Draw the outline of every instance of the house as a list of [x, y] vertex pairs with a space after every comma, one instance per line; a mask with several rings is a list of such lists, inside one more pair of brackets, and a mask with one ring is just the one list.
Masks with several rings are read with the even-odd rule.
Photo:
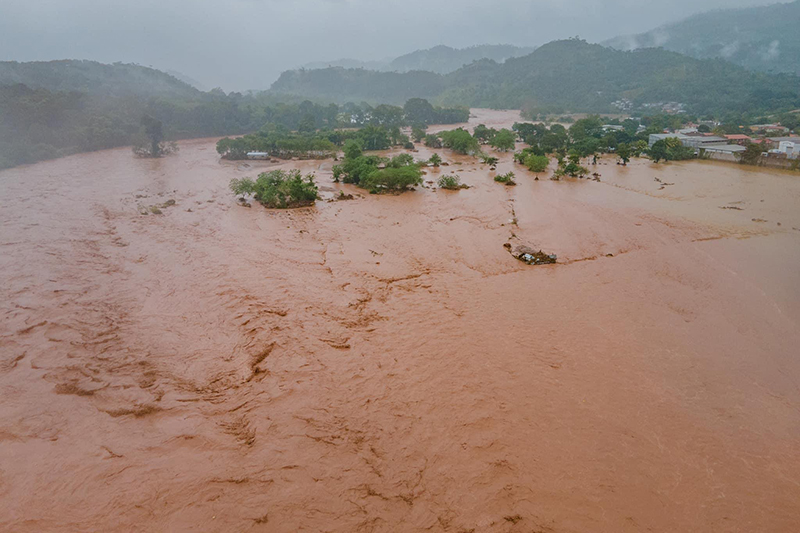
[[684, 139], [689, 138], [685, 135], [680, 133], [662, 133], [660, 134], [651, 134], [650, 133], [648, 143], [651, 148], [656, 142], [661, 140], [665, 140], [669, 138], [678, 138], [682, 143]]
[[758, 132], [762, 131], [767, 133], [774, 132], [781, 132], [788, 133], [790, 130], [787, 128], [777, 124], [760, 124], [750, 126], [751, 131]]
[[731, 135], [726, 135], [724, 136], [727, 140], [739, 145], [743, 146], [752, 142], [751, 137], [743, 134], [733, 134]]
[[710, 145], [703, 148], [703, 154], [710, 159], [728, 161], [738, 161], [737, 155], [748, 150], [745, 146], [734, 144], [726, 144], [724, 145]]
[[781, 153], [786, 154], [787, 158], [792, 159], [796, 159], [800, 153], [800, 143], [797, 143], [789, 141], [780, 141], [777, 151]]
[[681, 141], [685, 146], [697, 149], [706, 148], [714, 146], [728, 146], [728, 141], [725, 137], [711, 136], [690, 136], [686, 135]]
[[624, 127], [621, 125], [614, 125], [606, 124], [608, 125], [603, 125], [602, 128], [604, 132], [614, 131], [618, 131], [619, 132], [624, 131]]

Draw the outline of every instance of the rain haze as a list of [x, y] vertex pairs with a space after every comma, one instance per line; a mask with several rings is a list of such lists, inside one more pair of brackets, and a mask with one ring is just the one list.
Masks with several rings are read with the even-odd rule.
[[656, 0], [568, 0], [432, 1], [303, 0], [295, 1], [247, 0], [216, 1], [146, 0], [131, 2], [120, 0], [23, 1], [0, 0], [0, 60], [30, 61], [60, 59], [89, 59], [107, 63], [128, 62], [180, 72], [207, 88], [220, 87], [227, 91], [268, 88], [281, 72], [307, 63], [341, 59], [379, 60], [442, 44], [458, 48], [482, 44], [541, 45], [552, 40], [578, 36], [593, 42], [624, 34], [637, 33], [705, 10], [770, 4], [770, 0], [675, 0], [668, 2]]

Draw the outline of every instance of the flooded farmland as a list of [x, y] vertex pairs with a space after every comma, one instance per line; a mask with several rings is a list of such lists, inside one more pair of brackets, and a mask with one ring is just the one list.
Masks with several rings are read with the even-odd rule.
[[[699, 161], [656, 165], [642, 159], [622, 168], [606, 156], [595, 169], [601, 181], [538, 179], [502, 153], [496, 173], [516, 172], [517, 187], [504, 187], [475, 159], [438, 151], [450, 165], [428, 171], [428, 185], [399, 196], [375, 196], [331, 180], [331, 162], [220, 162], [212, 140], [183, 141], [179, 154], [159, 160], [136, 160], [128, 148], [85, 154], [0, 172], [0, 395], [0, 531], [353, 531], [552, 532], [797, 531], [800, 518], [800, 174]], [[231, 178], [254, 176], [264, 168], [298, 168], [316, 174], [323, 198], [315, 207], [285, 211], [240, 207], [227, 187]], [[559, 256], [556, 265], [529, 266], [513, 258], [503, 245], [527, 245]], [[473, 123], [510, 127], [516, 113], [477, 110]], [[436, 178], [455, 171], [470, 190], [436, 190]], [[353, 201], [333, 201], [339, 190], [356, 195]]]

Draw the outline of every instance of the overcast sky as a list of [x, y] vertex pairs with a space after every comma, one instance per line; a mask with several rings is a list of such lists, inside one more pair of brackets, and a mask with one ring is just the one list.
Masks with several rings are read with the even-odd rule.
[[576, 35], [593, 42], [623, 34], [638, 33], [692, 14], [710, 9], [772, 4], [774, 0], [280, 0], [0, 0], [0, 60], [90, 59], [105, 62], [132, 62], [165, 70], [176, 70], [200, 82], [208, 88], [219, 86], [226, 90], [266, 89], [281, 71], [312, 61], [327, 61], [345, 57], [366, 60], [377, 60], [440, 44], [460, 47], [488, 43], [503, 43], [530, 46]]

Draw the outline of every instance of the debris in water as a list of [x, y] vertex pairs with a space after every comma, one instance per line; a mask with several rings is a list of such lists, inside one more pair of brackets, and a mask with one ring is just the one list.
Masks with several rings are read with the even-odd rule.
[[[537, 251], [528, 246], [520, 245], [512, 250], [511, 253], [517, 259], [531, 265], [555, 264], [557, 261], [557, 256], [554, 254], [549, 254], [545, 253], [540, 250]], [[506, 247], [510, 249], [510, 245]]]

